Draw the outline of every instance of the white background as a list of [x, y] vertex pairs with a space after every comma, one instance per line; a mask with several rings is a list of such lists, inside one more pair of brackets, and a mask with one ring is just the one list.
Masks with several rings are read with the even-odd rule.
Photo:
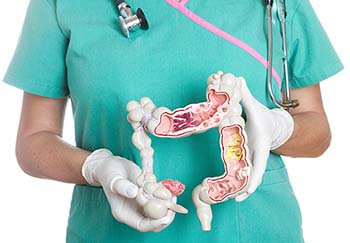
[[[350, 126], [348, 101], [350, 88], [349, 61], [350, 47], [349, 26], [350, 20], [348, 7], [343, 5], [348, 1], [338, 0], [311, 0], [313, 5], [321, 21], [343, 62], [346, 68], [343, 72], [322, 83], [324, 103], [332, 129], [333, 138], [331, 147], [324, 155], [316, 159], [286, 159], [286, 164], [289, 170], [290, 178], [301, 207], [303, 218], [304, 237], [307, 243], [327, 243], [331, 242], [344, 243], [350, 243], [349, 227], [350, 223], [349, 175], [350, 167], [350, 160], [347, 154], [349, 150]], [[1, 227], [0, 242], [42, 242], [61, 243], [65, 241], [65, 236], [72, 186], [67, 184], [33, 178], [23, 173], [17, 164], [14, 153], [16, 133], [20, 113], [22, 92], [1, 82], [0, 85], [0, 193], [0, 223]], [[0, 61], [0, 75], [2, 78], [14, 51], [24, 18], [28, 0], [0, 1], [0, 26], [1, 30]], [[68, 107], [64, 133], [64, 139], [74, 144], [73, 120], [70, 107]]]

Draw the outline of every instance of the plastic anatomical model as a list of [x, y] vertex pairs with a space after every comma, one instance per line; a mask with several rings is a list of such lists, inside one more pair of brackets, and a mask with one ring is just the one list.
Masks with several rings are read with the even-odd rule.
[[145, 214], [156, 218], [166, 214], [168, 208], [181, 213], [187, 213], [186, 209], [179, 205], [170, 203], [173, 195], [180, 195], [185, 187], [180, 182], [169, 180], [157, 183], [153, 170], [153, 151], [150, 138], [146, 135], [147, 131], [158, 137], [167, 137], [178, 138], [204, 132], [212, 128], [217, 128], [220, 134], [221, 157], [225, 167], [225, 171], [223, 175], [204, 179], [201, 184], [193, 189], [192, 198], [197, 210], [197, 215], [204, 231], [209, 231], [211, 226], [212, 214], [210, 205], [225, 201], [242, 193], [248, 184], [251, 165], [247, 145], [247, 137], [244, 130], [245, 122], [241, 116], [242, 110], [240, 103], [241, 97], [241, 85], [244, 79], [220, 71], [209, 76], [207, 83], [207, 101], [171, 111], [164, 107], [157, 108], [149, 98], [142, 98], [140, 102], [132, 101], [127, 104], [128, 120], [132, 125], [135, 131], [132, 138], [134, 145], [139, 149], [142, 160], [142, 173], [138, 179], [138, 183], [140, 187], [139, 204], [144, 207]]

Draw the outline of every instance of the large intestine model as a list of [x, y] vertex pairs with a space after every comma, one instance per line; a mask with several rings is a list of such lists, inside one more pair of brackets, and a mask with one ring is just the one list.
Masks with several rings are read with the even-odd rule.
[[197, 215], [204, 231], [209, 231], [211, 227], [212, 213], [210, 205], [225, 201], [243, 193], [249, 181], [251, 165], [247, 144], [247, 137], [244, 130], [245, 122], [241, 116], [242, 109], [239, 103], [241, 99], [241, 83], [245, 80], [228, 73], [219, 72], [210, 75], [207, 81], [207, 101], [171, 111], [164, 107], [156, 107], [148, 97], [141, 98], [140, 102], [134, 101], [129, 102], [127, 106], [128, 113], [128, 120], [134, 128], [132, 139], [135, 146], [139, 149], [142, 162], [142, 172], [137, 181], [140, 188], [137, 198], [138, 203], [143, 207], [145, 215], [154, 218], [160, 218], [165, 216], [168, 208], [180, 213], [188, 213], [185, 208], [174, 203], [173, 199], [175, 195], [180, 195], [184, 189], [184, 185], [178, 181], [168, 180], [157, 182], [153, 170], [153, 155], [154, 151], [151, 146], [151, 140], [147, 134], [149, 132], [158, 137], [165, 137], [178, 138], [197, 133], [202, 133], [212, 128], [217, 128], [220, 134], [221, 155], [225, 168], [224, 174], [216, 177], [205, 178], [192, 192], [192, 198], [197, 210]]

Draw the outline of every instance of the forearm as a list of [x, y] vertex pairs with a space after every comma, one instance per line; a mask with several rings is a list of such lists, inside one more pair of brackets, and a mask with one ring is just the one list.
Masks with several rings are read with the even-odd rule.
[[30, 175], [35, 177], [55, 180], [69, 183], [80, 184], [87, 184], [81, 173], [81, 168], [83, 163], [90, 152], [80, 149], [69, 144], [62, 140], [61, 137], [51, 132], [42, 131], [28, 136], [17, 138], [16, 153], [17, 159], [23, 171]]
[[292, 135], [287, 142], [272, 152], [283, 155], [293, 157], [317, 157], [326, 151], [330, 144], [331, 138], [331, 134], [327, 118], [325, 114], [321, 114], [316, 112], [304, 112], [293, 115], [294, 123], [294, 129]]

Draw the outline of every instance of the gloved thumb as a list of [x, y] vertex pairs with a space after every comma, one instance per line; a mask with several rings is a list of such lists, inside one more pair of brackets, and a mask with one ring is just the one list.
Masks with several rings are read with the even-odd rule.
[[112, 180], [110, 184], [110, 190], [114, 193], [116, 193], [124, 197], [129, 198], [135, 198], [137, 195], [138, 191], [138, 187], [134, 184], [128, 180], [123, 178], [117, 177], [113, 179]]
[[253, 110], [257, 109], [257, 108], [262, 106], [262, 104], [257, 100], [255, 98], [251, 93], [247, 85], [245, 80], [242, 77], [241, 86], [241, 101], [244, 108], [248, 113], [253, 113], [254, 115], [254, 111]]
[[253, 167], [251, 173], [251, 177], [247, 190], [248, 194], [252, 194], [257, 188], [261, 183], [265, 172], [269, 155], [270, 150], [268, 146], [267, 147], [262, 144], [259, 147], [254, 153], [252, 157], [253, 161]]
[[269, 148], [262, 145], [259, 145], [260, 148], [256, 150], [252, 156], [253, 165], [250, 176], [250, 180], [246, 190], [243, 194], [237, 196], [235, 199], [238, 203], [244, 200], [254, 193], [258, 187], [261, 183], [265, 172], [266, 167], [269, 154]]

